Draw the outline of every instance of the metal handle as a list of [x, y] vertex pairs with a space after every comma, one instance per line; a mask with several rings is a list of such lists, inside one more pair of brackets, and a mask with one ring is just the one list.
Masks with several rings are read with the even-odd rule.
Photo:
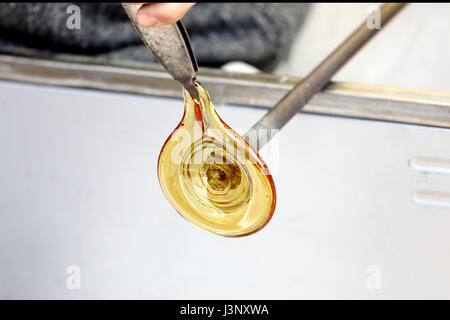
[[136, 22], [136, 13], [142, 5], [132, 4], [127, 4], [123, 3], [122, 5], [132, 23], [137, 30], [144, 42], [154, 55], [173, 78], [179, 82], [195, 97], [197, 97], [197, 92], [194, 86], [193, 80], [196, 76], [198, 70], [198, 66], [190, 42], [189, 37], [181, 20], [174, 24], [157, 27], [146, 27], [141, 25]]

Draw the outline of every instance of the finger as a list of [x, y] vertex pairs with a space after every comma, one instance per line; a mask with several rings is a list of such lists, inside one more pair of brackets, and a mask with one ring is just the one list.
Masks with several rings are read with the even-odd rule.
[[136, 15], [136, 19], [138, 23], [144, 26], [153, 27], [165, 25], [172, 24], [181, 19], [189, 10], [195, 3], [152, 3], [150, 4], [144, 4], [138, 11]]

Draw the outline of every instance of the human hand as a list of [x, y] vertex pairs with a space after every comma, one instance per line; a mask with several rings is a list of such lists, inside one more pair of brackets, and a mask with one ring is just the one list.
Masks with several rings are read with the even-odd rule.
[[182, 18], [196, 3], [145, 3], [139, 9], [136, 14], [136, 21], [140, 24], [144, 26], [150, 27], [154, 27], [172, 24], [176, 22]]

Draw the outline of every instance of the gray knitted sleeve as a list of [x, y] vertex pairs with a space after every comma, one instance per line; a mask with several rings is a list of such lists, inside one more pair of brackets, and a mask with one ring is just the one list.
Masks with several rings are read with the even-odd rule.
[[[142, 61], [154, 61], [153, 57], [143, 44], [119, 4], [89, 3], [76, 3], [81, 9], [81, 29], [70, 30], [65, 26], [69, 15], [66, 11], [70, 3], [1, 3], [0, 8], [0, 52], [30, 55], [53, 52], [82, 54], [101, 57]], [[309, 5], [301, 3], [198, 3], [186, 15], [183, 20], [189, 33], [196, 56], [200, 65], [218, 67], [227, 62], [238, 60], [247, 62], [266, 71], [272, 69], [286, 54], [293, 39], [305, 18]]]

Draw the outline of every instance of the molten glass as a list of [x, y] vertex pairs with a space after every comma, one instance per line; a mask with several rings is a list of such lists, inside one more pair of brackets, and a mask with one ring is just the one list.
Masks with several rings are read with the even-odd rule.
[[276, 193], [274, 183], [267, 166], [254, 148], [219, 118], [206, 90], [199, 82], [195, 81], [200, 102], [196, 100], [184, 89], [185, 110], [182, 120], [166, 141], [161, 151], [158, 162], [158, 176], [161, 187], [166, 197], [173, 207], [187, 220], [197, 226], [215, 234], [232, 237], [248, 235], [261, 229], [268, 223], [274, 212], [276, 201]]

